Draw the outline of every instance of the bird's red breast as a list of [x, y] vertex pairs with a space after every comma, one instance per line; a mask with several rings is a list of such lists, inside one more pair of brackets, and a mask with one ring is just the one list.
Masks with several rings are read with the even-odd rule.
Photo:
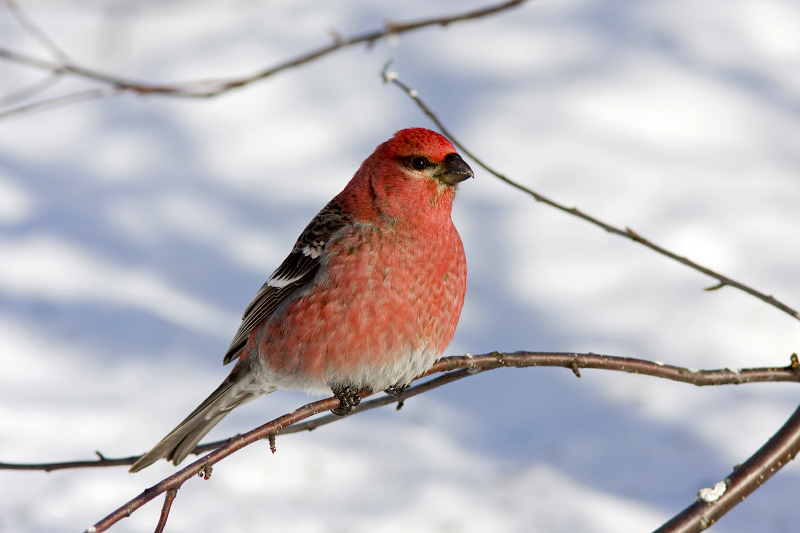
[[278, 307], [272, 315], [252, 331], [241, 358], [257, 357], [264, 381], [286, 388], [325, 390], [337, 385], [349, 385], [364, 389], [382, 390], [398, 384], [403, 385], [430, 366], [452, 340], [463, 304], [466, 287], [466, 262], [462, 242], [449, 216], [456, 188], [447, 172], [471, 172], [458, 156], [449, 141], [434, 132], [417, 128], [399, 132], [367, 158], [348, 185], [327, 207], [335, 206], [347, 223], [330, 236], [319, 253], [319, 269], [312, 280]]

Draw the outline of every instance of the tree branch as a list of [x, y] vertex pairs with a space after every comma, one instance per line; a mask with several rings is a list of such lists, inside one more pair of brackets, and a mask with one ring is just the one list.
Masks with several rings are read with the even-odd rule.
[[694, 503], [659, 528], [653, 533], [693, 533], [703, 531], [712, 525], [762, 485], [790, 461], [796, 458], [800, 448], [800, 406], [773, 437], [744, 463], [736, 467], [731, 475], [711, 488], [701, 490]]
[[185, 481], [197, 475], [207, 479], [211, 476], [213, 465], [242, 448], [259, 440], [266, 438], [283, 428], [319, 413], [339, 407], [340, 403], [338, 398], [334, 397], [313, 402], [301, 407], [293, 412], [276, 419], [244, 434], [187, 466], [155, 485], [145, 490], [141, 494], [124, 505], [85, 531], [89, 533], [98, 533], [104, 531], [120, 520], [129, 516], [139, 508], [159, 495], [171, 489], [179, 489]]
[[[602, 369], [646, 375], [701, 386], [723, 385], [765, 382], [800, 382], [800, 363], [796, 354], [792, 354], [790, 366], [738, 369], [696, 370], [633, 358], [611, 356], [609, 355], [518, 351], [513, 353], [494, 353], [475, 356], [454, 356], [441, 358], [424, 374], [417, 379], [442, 372], [448, 373], [408, 389], [399, 396], [384, 396], [361, 403], [352, 410], [354, 414], [405, 400], [414, 396], [476, 373], [503, 367], [523, 368], [536, 366], [569, 368], [580, 378], [580, 369]], [[105, 467], [131, 465], [139, 459], [140, 455], [122, 458], [106, 458], [97, 451], [98, 459], [94, 460], [67, 462], [23, 464], [15, 463], [0, 463], [0, 470], [39, 470], [47, 472], [64, 469]], [[334, 415], [327, 415], [302, 423], [295, 423], [275, 431], [276, 436], [312, 430], [344, 418]], [[242, 437], [238, 435], [225, 440], [198, 445], [192, 453], [197, 455], [219, 448]]]
[[[590, 368], [612, 370], [655, 376], [700, 386], [749, 383], [769, 381], [787, 381], [800, 382], [800, 365], [794, 353], [789, 367], [744, 369], [694, 370], [632, 358], [607, 356], [590, 353], [586, 354], [526, 352], [504, 353], [495, 352], [478, 356], [446, 357], [439, 360], [425, 373], [417, 379], [441, 372], [448, 373], [408, 389], [399, 395], [382, 397], [356, 406], [352, 413], [362, 412], [383, 405], [404, 401], [409, 398], [445, 384], [488, 370], [504, 367], [558, 366], [570, 369], [580, 378], [580, 368]], [[344, 418], [330, 415], [307, 423], [294, 429], [290, 427], [314, 415], [339, 407], [339, 400], [335, 397], [310, 403], [244, 434], [228, 439], [223, 445], [148, 489], [88, 529], [86, 533], [100, 533], [165, 491], [180, 488], [184, 482], [197, 474], [207, 479], [211, 474], [213, 465], [244, 447], [266, 437], [272, 442], [275, 435], [314, 429], [322, 425]], [[371, 396], [371, 392], [363, 392], [362, 399]]]
[[[19, 19], [29, 32], [38, 33], [37, 41], [50, 43], [48, 47], [59, 59], [58, 63], [40, 59], [6, 49], [0, 48], [0, 58], [36, 68], [73, 75], [110, 85], [114, 95], [124, 92], [133, 92], [141, 95], [158, 94], [168, 96], [188, 98], [209, 98], [269, 77], [285, 70], [300, 66], [339, 50], [361, 44], [373, 45], [377, 41], [393, 36], [432, 26], [446, 27], [450, 24], [472, 20], [499, 13], [523, 4], [527, 0], [513, 0], [458, 14], [431, 18], [409, 22], [388, 22], [383, 29], [364, 33], [348, 38], [343, 38], [337, 35], [333, 43], [247, 76], [220, 80], [203, 80], [170, 84], [156, 84], [128, 79], [81, 66], [69, 60], [45, 34], [33, 25], [34, 31]], [[34, 105], [21, 109], [13, 109], [0, 115], [0, 119], [39, 108]], [[12, 0], [6, 0], [9, 6], [16, 5]], [[58, 104], [70, 103], [65, 100]]]
[[28, 34], [42, 46], [46, 49], [57, 59], [65, 63], [69, 63], [70, 59], [49, 37], [45, 32], [38, 27], [30, 17], [26, 14], [15, 0], [5, 0], [6, 5], [11, 14]]
[[171, 507], [177, 493], [177, 489], [173, 488], [168, 490], [166, 494], [165, 499], [159, 519], [154, 533], [162, 533], [166, 524]]
[[16, 115], [25, 114], [30, 112], [59, 107], [69, 104], [83, 101], [109, 97], [119, 94], [120, 90], [109, 87], [85, 90], [45, 100], [14, 108], [4, 112], [0, 112], [0, 120]]
[[48, 89], [59, 81], [62, 73], [58, 72], [53, 72], [40, 80], [0, 97], [0, 107], [6, 107], [27, 99], [32, 97]]
[[517, 189], [528, 194], [538, 201], [598, 226], [610, 233], [621, 236], [643, 245], [665, 256], [718, 280], [718, 284], [705, 290], [716, 290], [725, 286], [731, 286], [755, 297], [782, 311], [800, 321], [800, 313], [796, 310], [781, 302], [771, 295], [767, 295], [750, 287], [698, 264], [685, 257], [676, 254], [647, 240], [631, 229], [627, 227], [623, 230], [601, 221], [575, 208], [570, 208], [549, 199], [514, 181], [490, 167], [458, 141], [444, 125], [434, 112], [421, 100], [417, 92], [399, 80], [396, 72], [388, 72], [388, 63], [381, 74], [385, 83], [391, 83], [402, 89], [435, 124], [444, 135], [449, 138], [458, 149], [495, 177]]

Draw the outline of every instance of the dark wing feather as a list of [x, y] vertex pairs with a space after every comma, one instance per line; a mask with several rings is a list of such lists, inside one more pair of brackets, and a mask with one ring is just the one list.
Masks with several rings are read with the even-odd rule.
[[332, 199], [308, 225], [298, 239], [289, 255], [257, 293], [244, 312], [241, 324], [222, 362], [227, 364], [239, 356], [253, 328], [272, 314], [278, 306], [297, 290], [313, 280], [319, 268], [322, 253], [326, 245], [335, 234], [344, 228], [350, 220], [348, 216], [342, 214], [341, 207]]
[[129, 471], [136, 472], [152, 464], [163, 457], [177, 465], [194, 450], [198, 442], [223, 418], [234, 408], [250, 401], [262, 394], [273, 392], [275, 388], [265, 387], [250, 369], [249, 364], [238, 365], [216, 390], [181, 423], [150, 451], [136, 461]]

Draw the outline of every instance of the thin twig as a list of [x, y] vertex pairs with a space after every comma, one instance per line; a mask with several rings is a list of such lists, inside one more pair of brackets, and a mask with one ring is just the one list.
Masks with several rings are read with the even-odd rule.
[[104, 88], [85, 90], [46, 100], [14, 108], [4, 112], [0, 112], [0, 120], [14, 116], [28, 113], [35, 111], [60, 107], [70, 104], [88, 100], [109, 97], [119, 93], [115, 88], [105, 87]]
[[27, 99], [32, 97], [44, 91], [52, 86], [60, 80], [63, 72], [54, 72], [41, 79], [4, 96], [0, 97], [0, 107], [6, 107]]
[[694, 503], [656, 530], [655, 533], [693, 533], [702, 531], [708, 528], [762, 485], [790, 461], [796, 458], [800, 450], [800, 406], [772, 438], [744, 463], [736, 467], [731, 474], [712, 489], [704, 489], [698, 496]]
[[[373, 45], [377, 41], [393, 36], [432, 26], [446, 26], [455, 23], [477, 19], [505, 11], [523, 4], [527, 0], [513, 0], [455, 15], [436, 17], [417, 21], [401, 23], [388, 22], [383, 29], [364, 33], [348, 38], [343, 38], [337, 34], [333, 43], [248, 76], [221, 80], [204, 80], [166, 84], [156, 84], [128, 79], [81, 66], [68, 60], [61, 52], [60, 63], [40, 59], [6, 49], [0, 49], [0, 57], [18, 63], [37, 68], [70, 74], [110, 85], [116, 95], [122, 92], [133, 92], [141, 95], [158, 94], [168, 96], [188, 98], [209, 98], [269, 77], [285, 70], [300, 66], [341, 49], [361, 44]], [[50, 106], [46, 105], [41, 107], [28, 106], [20, 109], [13, 109], [0, 115], [0, 119], [23, 112], [28, 112]], [[52, 44], [51, 52], [60, 52], [56, 45], [42, 33], [40, 34]]]
[[172, 504], [176, 496], [178, 489], [174, 488], [173, 489], [169, 489], [166, 493], [164, 502], [160, 516], [154, 533], [163, 533], [164, 527], [165, 527]]
[[69, 63], [70, 59], [68, 57], [32, 19], [26, 14], [15, 0], [5, 0], [8, 9], [17, 21], [30, 36], [59, 60], [64, 63]]
[[800, 320], [800, 313], [772, 296], [763, 293], [681, 256], [651, 242], [628, 227], [623, 230], [601, 221], [575, 208], [570, 208], [549, 199], [514, 181], [490, 167], [458, 141], [444, 125], [438, 117], [420, 98], [418, 92], [414, 90], [399, 80], [396, 73], [388, 71], [388, 63], [381, 74], [384, 82], [393, 84], [402, 89], [435, 124], [446, 137], [462, 152], [491, 174], [502, 181], [531, 196], [538, 201], [598, 226], [610, 233], [621, 236], [641, 244], [665, 256], [718, 280], [719, 284], [709, 289], [714, 290], [727, 286], [734, 287], [763, 301], [786, 313], [796, 319]]
[[8, 49], [0, 48], [0, 57], [10, 61], [31, 67], [49, 71], [56, 72], [64, 69], [64, 67], [50, 61], [33, 57], [28, 55], [16, 52]]
[[[646, 375], [701, 386], [724, 385], [764, 382], [800, 382], [800, 366], [797, 362], [797, 356], [793, 354], [789, 366], [739, 369], [696, 370], [633, 358], [587, 353], [586, 354], [518, 351], [513, 353], [496, 352], [475, 356], [456, 356], [440, 358], [421, 378], [440, 372], [448, 373], [408, 389], [399, 396], [384, 396], [360, 403], [352, 412], [357, 413], [398, 402], [478, 372], [504, 367], [524, 368], [537, 366], [576, 369], [601, 369]], [[37, 470], [50, 471], [76, 468], [122, 466], [134, 464], [141, 456], [111, 459], [100, 456], [98, 460], [52, 463], [23, 464], [11, 463], [0, 463], [0, 470]], [[285, 426], [274, 433], [281, 435], [309, 431], [343, 418], [335, 415], [327, 415], [306, 422]], [[193, 452], [196, 456], [218, 448], [242, 438], [240, 434], [225, 440], [198, 445]]]
[[34, 464], [30, 463], [4, 463], [0, 462], [0, 470], [33, 470], [49, 472], [53, 471], [66, 469], [87, 468], [107, 467], [133, 465], [142, 455], [123, 458], [102, 458], [91, 460], [65, 462], [45, 463]]
[[[399, 396], [386, 395], [360, 404], [353, 408], [353, 414], [402, 401], [416, 395], [479, 372], [505, 367], [523, 368], [537, 366], [561, 367], [573, 370], [577, 368], [610, 370], [651, 376], [694, 385], [699, 387], [729, 385], [763, 382], [800, 382], [800, 367], [794, 364], [797, 356], [793, 357], [789, 366], [783, 367], [739, 369], [696, 370], [633, 358], [619, 357], [589, 353], [585, 354], [524, 352], [498, 353], [467, 357], [445, 357], [436, 362], [422, 377], [441, 372], [450, 372], [409, 389]], [[336, 421], [341, 418], [334, 415], [327, 415], [280, 430], [280, 435], [309, 431]]]
[[340, 406], [339, 398], [334, 397], [307, 404], [291, 413], [278, 418], [244, 434], [239, 438], [229, 442], [225, 445], [194, 462], [153, 486], [147, 489], [124, 505], [86, 530], [89, 533], [100, 533], [119, 521], [129, 516], [139, 508], [167, 490], [180, 488], [183, 483], [194, 476], [201, 475], [206, 479], [211, 475], [211, 468], [217, 463], [240, 449], [248, 445], [267, 437], [270, 433], [274, 433], [287, 426], [310, 417], [316, 414], [336, 408]]

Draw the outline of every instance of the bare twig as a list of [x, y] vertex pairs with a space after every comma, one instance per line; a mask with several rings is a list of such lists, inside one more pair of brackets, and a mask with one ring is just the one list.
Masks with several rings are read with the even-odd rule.
[[49, 37], [45, 32], [38, 27], [34, 22], [20, 7], [16, 0], [5, 0], [6, 6], [14, 17], [27, 33], [42, 46], [50, 52], [56, 58], [65, 64], [70, 62], [68, 57]]
[[246, 433], [234, 440], [185, 467], [179, 471], [144, 491], [139, 495], [85, 531], [89, 533], [98, 533], [104, 531], [117, 522], [129, 516], [139, 508], [159, 495], [171, 489], [178, 489], [185, 481], [199, 474], [206, 479], [210, 476], [213, 465], [240, 449], [248, 445], [267, 437], [270, 433], [274, 433], [285, 427], [319, 413], [339, 407], [340, 403], [338, 398], [334, 397], [310, 403], [289, 414], [285, 415]]
[[4, 107], [12, 105], [18, 102], [32, 97], [44, 91], [52, 86], [59, 81], [62, 74], [61, 72], [53, 72], [45, 77], [22, 88], [0, 97], [0, 107]]
[[796, 319], [800, 320], [800, 313], [796, 310], [781, 302], [771, 295], [767, 295], [750, 287], [698, 264], [685, 257], [680, 256], [657, 245], [644, 238], [630, 228], [620, 229], [591, 216], [575, 208], [570, 208], [549, 199], [514, 181], [490, 167], [460, 143], [444, 125], [438, 117], [420, 98], [417, 92], [399, 80], [396, 73], [388, 71], [388, 63], [381, 74], [384, 82], [393, 84], [402, 89], [435, 124], [443, 134], [451, 140], [456, 147], [492, 175], [515, 188], [532, 196], [535, 200], [582, 219], [603, 229], [610, 233], [621, 236], [641, 244], [665, 256], [718, 280], [719, 284], [706, 290], [714, 290], [727, 286], [734, 287], [771, 305]]
[[693, 533], [702, 531], [708, 528], [762, 485], [790, 461], [796, 458], [800, 448], [800, 406], [775, 435], [751, 457], [733, 470], [732, 474], [710, 489], [703, 489], [694, 503], [659, 528], [655, 533]]
[[[440, 358], [421, 378], [440, 372], [448, 373], [408, 389], [403, 394], [396, 396], [384, 396], [364, 402], [353, 408], [353, 414], [405, 400], [419, 394], [475, 373], [503, 367], [523, 368], [536, 366], [561, 367], [571, 369], [602, 369], [647, 375], [700, 386], [723, 385], [765, 382], [800, 382], [800, 366], [794, 353], [789, 366], [741, 369], [696, 370], [633, 358], [619, 357], [589, 353], [585, 354], [519, 351], [514, 353], [494, 353], [475, 356], [457, 356]], [[99, 454], [98, 460], [52, 463], [26, 464], [0, 463], [0, 470], [36, 470], [51, 471], [64, 469], [132, 465], [142, 456], [108, 459]], [[275, 435], [284, 435], [312, 430], [343, 418], [335, 415], [326, 415], [313, 420], [282, 427]], [[193, 452], [197, 455], [219, 448], [239, 439], [243, 436], [237, 435], [225, 440], [198, 445]]]
[[[577, 368], [612, 370], [645, 375], [701, 386], [709, 386], [782, 381], [800, 382], [800, 367], [794, 364], [797, 356], [792, 357], [792, 363], [786, 367], [740, 369], [696, 370], [638, 359], [594, 354], [520, 352], [511, 353], [497, 353], [467, 357], [445, 357], [436, 362], [422, 377], [441, 372], [451, 372], [411, 388], [398, 396], [383, 396], [360, 404], [353, 408], [353, 414], [402, 401], [419, 394], [476, 373], [503, 367], [525, 368], [535, 366], [561, 367], [573, 370]], [[280, 435], [309, 431], [341, 419], [335, 415], [326, 415], [306, 422], [295, 424], [279, 432]]]
[[[499, 13], [523, 4], [526, 0], [513, 0], [454, 15], [444, 16], [409, 22], [388, 22], [383, 29], [364, 33], [348, 38], [336, 34], [333, 43], [248, 76], [219, 80], [204, 80], [171, 84], [156, 84], [128, 79], [81, 66], [67, 59], [49, 39], [42, 33], [43, 37], [51, 44], [51, 51], [59, 54], [60, 62], [56, 63], [25, 55], [6, 49], [0, 49], [0, 58], [29, 66], [54, 72], [62, 72], [110, 85], [116, 95], [122, 92], [133, 92], [141, 95], [152, 94], [188, 98], [205, 98], [212, 97], [266, 78], [288, 69], [300, 66], [339, 50], [361, 44], [371, 45], [380, 40], [401, 34], [432, 26], [447, 26], [454, 23], [472, 20]], [[0, 116], [2, 118], [21, 113], [23, 109], [13, 109]], [[40, 108], [26, 106], [25, 112]]]
[[[487, 355], [460, 357], [445, 357], [436, 362], [421, 378], [438, 372], [450, 372], [409, 389], [397, 396], [388, 396], [358, 406], [352, 411], [361, 412], [379, 406], [401, 401], [436, 387], [490, 369], [506, 367], [553, 366], [603, 369], [650, 375], [698, 385], [740, 384], [761, 381], [800, 381], [800, 366], [793, 363], [786, 368], [733, 370], [698, 371], [631, 358], [613, 357], [594, 354], [575, 354], [526, 352], [504, 353], [495, 352]], [[207, 479], [213, 465], [249, 444], [282, 432], [287, 428], [316, 414], [339, 407], [339, 398], [334, 397], [313, 402], [244, 434], [228, 440], [225, 444], [148, 489], [88, 529], [88, 533], [99, 533], [132, 513], [137, 509], [167, 490], [176, 489], [193, 476], [200, 474]], [[326, 422], [310, 423], [301, 430], [311, 430], [332, 420]], [[362, 398], [368, 397], [372, 393], [362, 393]]]
[[0, 57], [10, 61], [31, 67], [54, 72], [58, 72], [64, 70], [65, 66], [60, 66], [50, 61], [37, 58], [10, 50], [2, 48], [0, 48]]
[[130, 465], [134, 464], [141, 456], [134, 456], [122, 458], [101, 458], [92, 460], [48, 463], [30, 464], [10, 463], [4, 463], [0, 462], [0, 470], [35, 470], [48, 472], [66, 469], [108, 467]]
[[174, 489], [169, 489], [166, 493], [164, 502], [160, 516], [154, 533], [162, 533], [166, 524], [171, 507], [177, 493], [177, 489], [173, 488]]
[[8, 111], [0, 112], [0, 120], [16, 115], [25, 114], [30, 112], [59, 107], [73, 103], [89, 100], [113, 96], [121, 92], [115, 88], [105, 87], [104, 88], [85, 90], [45, 100], [14, 108]]

